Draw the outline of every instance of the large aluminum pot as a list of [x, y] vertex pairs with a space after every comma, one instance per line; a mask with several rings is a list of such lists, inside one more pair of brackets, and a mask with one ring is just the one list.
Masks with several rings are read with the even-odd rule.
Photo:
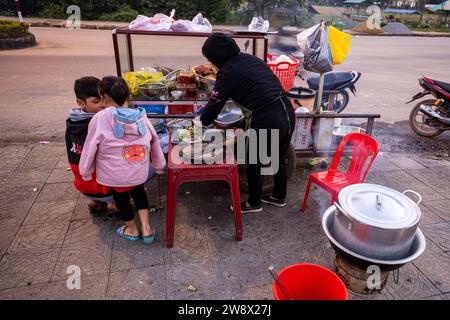
[[[337, 241], [347, 248], [361, 255], [376, 259], [385, 260], [402, 259], [409, 254], [422, 212], [418, 206], [422, 199], [420, 195], [413, 191], [407, 190], [402, 193], [384, 186], [362, 183], [352, 185], [342, 189], [339, 195], [339, 204], [335, 203], [337, 209], [333, 234]], [[416, 204], [404, 194], [409, 193], [415, 194], [419, 199]]]

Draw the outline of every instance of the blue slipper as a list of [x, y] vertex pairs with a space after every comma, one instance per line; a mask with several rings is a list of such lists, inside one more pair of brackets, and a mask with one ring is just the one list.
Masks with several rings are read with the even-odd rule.
[[126, 236], [125, 231], [128, 227], [129, 226], [123, 225], [116, 230], [116, 234], [121, 237], [127, 240], [132, 241], [138, 241], [140, 238], [140, 236], [133, 236], [127, 235]]
[[153, 234], [150, 236], [143, 236], [143, 240], [145, 244], [149, 244], [153, 243], [155, 239], [156, 232], [153, 228]]

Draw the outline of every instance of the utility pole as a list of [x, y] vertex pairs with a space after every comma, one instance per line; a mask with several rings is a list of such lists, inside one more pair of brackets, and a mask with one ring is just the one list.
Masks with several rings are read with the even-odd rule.
[[19, 0], [15, 0], [16, 9], [19, 19], [20, 23], [23, 23], [23, 19], [20, 6]]

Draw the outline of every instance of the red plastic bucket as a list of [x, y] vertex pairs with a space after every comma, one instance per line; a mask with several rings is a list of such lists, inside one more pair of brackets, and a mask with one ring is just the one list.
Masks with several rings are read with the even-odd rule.
[[[347, 300], [348, 296], [346, 287], [342, 280], [333, 272], [328, 269], [318, 265], [310, 264], [296, 264], [284, 268], [279, 274], [279, 278], [284, 285], [291, 298], [295, 300]], [[275, 281], [273, 287], [273, 292], [275, 300], [287, 300], [281, 289]]]

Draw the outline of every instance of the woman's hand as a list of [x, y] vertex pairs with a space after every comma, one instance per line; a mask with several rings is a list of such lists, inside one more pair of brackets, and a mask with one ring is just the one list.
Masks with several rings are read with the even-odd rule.
[[212, 124], [208, 126], [203, 126], [202, 121], [200, 119], [200, 115], [198, 116], [196, 116], [192, 121], [194, 125], [194, 126], [198, 126], [204, 129], [206, 129], [213, 128], [213, 124]]

